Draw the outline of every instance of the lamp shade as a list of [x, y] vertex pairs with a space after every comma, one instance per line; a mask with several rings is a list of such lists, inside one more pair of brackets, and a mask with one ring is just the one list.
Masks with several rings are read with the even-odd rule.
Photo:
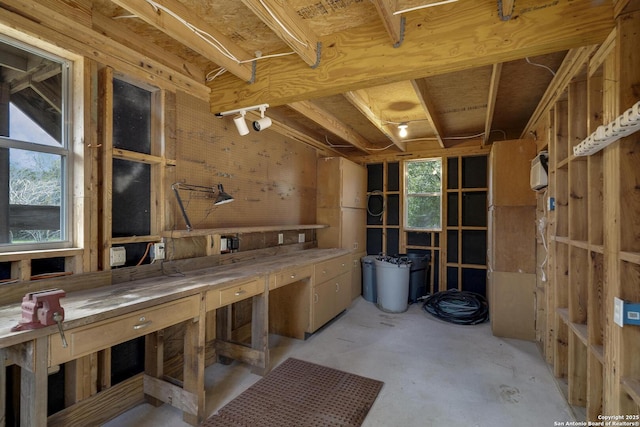
[[224, 191], [223, 186], [222, 184], [218, 184], [218, 194], [214, 203], [214, 205], [219, 205], [232, 202], [234, 199], [233, 197]]

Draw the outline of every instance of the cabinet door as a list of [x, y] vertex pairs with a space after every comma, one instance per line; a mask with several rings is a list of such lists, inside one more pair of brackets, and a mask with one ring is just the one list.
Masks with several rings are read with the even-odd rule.
[[366, 183], [367, 175], [366, 170], [364, 167], [344, 159], [341, 163], [341, 176], [342, 192], [341, 207], [359, 208], [361, 209], [366, 208]]
[[351, 272], [348, 272], [341, 275], [334, 280], [335, 298], [334, 313], [332, 317], [335, 316], [348, 307], [351, 301]]
[[341, 236], [340, 247], [346, 249], [353, 251], [363, 251], [366, 247], [366, 212], [364, 209], [344, 208], [341, 211], [341, 222], [340, 226], [342, 231]]
[[335, 316], [335, 307], [336, 289], [335, 280], [330, 280], [315, 286], [312, 290], [312, 295], [313, 299], [312, 306], [312, 319], [311, 332], [315, 331], [330, 320]]

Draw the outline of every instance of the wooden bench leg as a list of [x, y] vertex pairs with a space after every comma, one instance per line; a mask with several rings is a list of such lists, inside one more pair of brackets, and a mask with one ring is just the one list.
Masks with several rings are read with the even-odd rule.
[[205, 387], [204, 383], [206, 330], [206, 305], [204, 299], [200, 305], [200, 312], [198, 318], [188, 322], [185, 330], [184, 347], [184, 390], [193, 394], [195, 398], [197, 406], [197, 414], [183, 413], [183, 420], [193, 425], [198, 425], [203, 422], [206, 416]]

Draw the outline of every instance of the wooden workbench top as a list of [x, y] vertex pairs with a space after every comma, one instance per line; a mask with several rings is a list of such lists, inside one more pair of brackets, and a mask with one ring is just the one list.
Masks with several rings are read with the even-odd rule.
[[[89, 324], [210, 290], [274, 273], [287, 269], [320, 262], [350, 253], [343, 249], [311, 249], [301, 251], [191, 271], [122, 283], [84, 291], [70, 292], [60, 302], [65, 311], [64, 330]], [[34, 330], [11, 332], [11, 328], [17, 324], [21, 318], [21, 308], [19, 304], [0, 306], [0, 349], [57, 332], [57, 326], [51, 326]]]

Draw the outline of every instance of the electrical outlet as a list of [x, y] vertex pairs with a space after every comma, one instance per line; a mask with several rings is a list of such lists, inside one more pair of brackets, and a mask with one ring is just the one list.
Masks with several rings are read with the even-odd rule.
[[305, 233], [299, 233], [298, 238], [298, 242], [300, 243], [304, 243], [305, 241]]
[[278, 236], [278, 244], [280, 245], [284, 243], [284, 238], [283, 233], [279, 233]]
[[162, 241], [158, 243], [154, 243], [151, 249], [151, 253], [150, 257], [152, 262], [165, 259], [165, 245]]
[[547, 200], [547, 211], [554, 211], [555, 209], [555, 198], [553, 197], [548, 197]]
[[111, 247], [110, 250], [110, 266], [115, 267], [125, 265], [126, 261], [126, 251], [125, 247]]

